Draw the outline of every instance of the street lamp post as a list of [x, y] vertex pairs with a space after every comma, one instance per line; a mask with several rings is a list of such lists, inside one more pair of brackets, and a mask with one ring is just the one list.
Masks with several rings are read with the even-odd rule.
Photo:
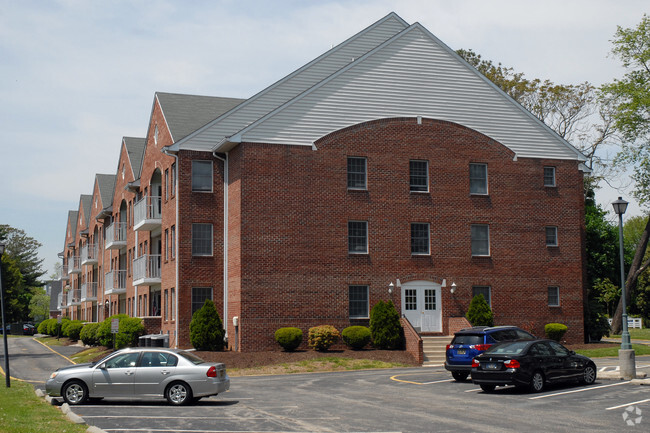
[[[0, 305], [2, 320], [3, 339], [4, 351], [4, 366], [6, 382], [6, 387], [9, 388], [10, 386], [10, 379], [9, 360], [8, 349], [7, 332], [5, 320], [4, 295], [4, 291], [2, 281], [2, 268], [0, 265]], [[4, 244], [0, 244], [0, 257], [4, 254], [5, 246]]]
[[621, 347], [619, 351], [619, 361], [621, 376], [625, 379], [631, 379], [636, 377], [635, 366], [635, 353], [631, 346], [630, 335], [628, 329], [628, 320], [626, 306], [626, 294], [624, 268], [623, 226], [622, 220], [623, 215], [626, 211], [628, 203], [618, 196], [618, 199], [612, 203], [615, 212], [619, 218], [619, 243], [620, 265], [621, 290], [622, 310], [622, 324]]

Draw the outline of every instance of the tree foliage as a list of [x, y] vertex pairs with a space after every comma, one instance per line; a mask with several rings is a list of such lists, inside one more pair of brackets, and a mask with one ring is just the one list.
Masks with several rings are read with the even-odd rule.
[[471, 301], [466, 317], [472, 326], [493, 326], [494, 320], [492, 310], [482, 294], [477, 294]]
[[225, 332], [222, 321], [211, 299], [206, 299], [204, 305], [194, 313], [190, 325], [190, 341], [193, 347], [200, 351], [221, 351], [224, 347], [224, 340]]
[[49, 317], [50, 297], [46, 293], [39, 289], [36, 289], [39, 291], [33, 295], [29, 303], [29, 310], [31, 318], [36, 322], [39, 322]]
[[381, 300], [372, 307], [370, 314], [370, 329], [372, 338], [372, 342], [375, 347], [379, 349], [387, 349], [391, 350], [401, 348], [403, 344], [403, 330], [400, 321], [399, 315], [392, 301], [385, 302]]
[[0, 227], [0, 241], [6, 244], [5, 253], [15, 260], [22, 276], [25, 287], [39, 287], [43, 285], [38, 279], [46, 272], [42, 270], [43, 259], [38, 259], [38, 249], [42, 246], [41, 243], [26, 234], [23, 230], [14, 228], [3, 223]]

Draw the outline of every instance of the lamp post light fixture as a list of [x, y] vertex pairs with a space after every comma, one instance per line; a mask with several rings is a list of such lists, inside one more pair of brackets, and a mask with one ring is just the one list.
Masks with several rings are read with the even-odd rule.
[[[0, 265], [0, 305], [2, 320], [3, 341], [4, 351], [4, 368], [6, 383], [6, 387], [9, 388], [10, 386], [10, 380], [9, 357], [8, 351], [7, 330], [5, 320], [4, 295], [4, 290], [2, 282], [2, 268]], [[4, 254], [5, 244], [0, 244], [0, 257]]]
[[394, 285], [393, 282], [390, 282], [389, 286], [388, 287], [388, 293], [390, 294], [394, 293], [393, 292]]
[[452, 282], [450, 289], [451, 294], [454, 294], [456, 290], [457, 286], [455, 282]]
[[621, 376], [626, 379], [636, 378], [635, 365], [635, 355], [631, 345], [630, 336], [628, 328], [628, 321], [626, 301], [626, 294], [624, 268], [623, 224], [623, 215], [626, 211], [628, 203], [619, 196], [618, 199], [612, 203], [615, 212], [619, 218], [619, 243], [620, 265], [621, 292], [622, 308], [622, 324], [621, 347], [619, 351], [619, 360]]

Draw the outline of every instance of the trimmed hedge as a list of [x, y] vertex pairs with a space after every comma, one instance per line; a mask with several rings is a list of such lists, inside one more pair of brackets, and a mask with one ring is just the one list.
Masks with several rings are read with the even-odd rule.
[[308, 343], [311, 348], [318, 351], [326, 351], [340, 339], [340, 333], [336, 328], [330, 325], [320, 325], [309, 329], [308, 338]]
[[364, 348], [371, 340], [371, 334], [370, 329], [364, 326], [351, 326], [344, 329], [341, 334], [343, 341], [350, 347], [355, 350], [359, 350]]
[[101, 323], [87, 323], [82, 329], [80, 333], [80, 338], [84, 345], [93, 346], [98, 345], [97, 335], [97, 331]]
[[82, 321], [78, 320], [72, 320], [70, 321], [64, 321], [65, 327], [62, 327], [62, 335], [69, 338], [70, 340], [75, 341], [79, 340], [80, 335], [83, 325]]
[[137, 346], [139, 337], [144, 334], [145, 330], [144, 326], [140, 318], [132, 318], [125, 314], [118, 314], [105, 319], [99, 326], [97, 330], [96, 337], [99, 344], [108, 348], [113, 348], [113, 341], [114, 337], [111, 331], [111, 321], [115, 318], [119, 319], [119, 327], [118, 332], [115, 336], [115, 349], [119, 349], [125, 347], [133, 347]]
[[568, 328], [566, 325], [558, 323], [550, 323], [545, 325], [545, 333], [548, 338], [555, 341], [560, 342], [565, 333], [567, 332]]
[[302, 330], [296, 327], [284, 327], [279, 329], [275, 333], [275, 339], [278, 344], [286, 351], [293, 351], [300, 346], [302, 342], [303, 336]]

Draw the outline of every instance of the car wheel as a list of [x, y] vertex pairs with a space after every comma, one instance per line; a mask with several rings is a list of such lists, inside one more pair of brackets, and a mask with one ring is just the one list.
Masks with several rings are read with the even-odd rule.
[[490, 393], [494, 391], [496, 387], [495, 385], [487, 384], [481, 384], [480, 386], [483, 391], [487, 393]]
[[87, 400], [88, 396], [88, 391], [86, 385], [80, 381], [75, 380], [65, 384], [62, 390], [62, 396], [65, 402], [71, 405], [78, 405], [83, 403]]
[[544, 388], [545, 383], [544, 382], [544, 378], [543, 374], [539, 371], [537, 371], [533, 374], [530, 385], [530, 389], [534, 392], [541, 392]]
[[583, 373], [580, 379], [580, 383], [587, 385], [593, 384], [595, 381], [597, 376], [595, 367], [593, 365], [589, 364], [583, 371]]
[[469, 374], [468, 372], [454, 371], [452, 373], [452, 377], [457, 381], [461, 382], [466, 380]]
[[167, 387], [165, 394], [165, 396], [169, 403], [173, 405], [184, 405], [188, 404], [193, 400], [191, 388], [186, 384], [182, 382], [174, 382]]

